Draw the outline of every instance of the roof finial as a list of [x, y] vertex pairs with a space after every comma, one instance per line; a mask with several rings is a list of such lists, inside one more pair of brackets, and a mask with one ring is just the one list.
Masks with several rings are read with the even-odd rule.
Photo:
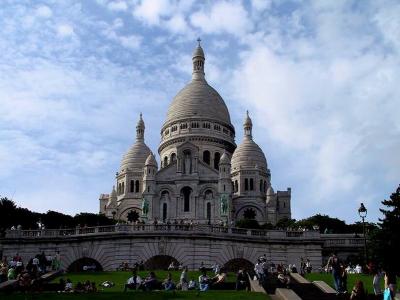
[[140, 112], [140, 119], [142, 119], [142, 112]]
[[198, 44], [199, 47], [202, 45], [200, 44], [201, 40], [199, 36], [197, 40]]
[[246, 110], [247, 117], [249, 117], [249, 112], [250, 111]]

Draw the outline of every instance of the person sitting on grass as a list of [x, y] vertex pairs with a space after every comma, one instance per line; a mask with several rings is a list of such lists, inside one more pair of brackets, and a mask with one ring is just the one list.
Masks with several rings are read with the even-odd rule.
[[64, 292], [72, 292], [73, 290], [73, 286], [71, 280], [68, 278], [66, 281], [64, 289]]
[[172, 261], [169, 266], [168, 268], [169, 272], [171, 270], [175, 270], [177, 268], [174, 263], [173, 261]]
[[211, 280], [211, 284], [213, 288], [218, 289], [222, 288], [226, 279], [226, 273], [225, 273], [220, 270], [217, 275], [212, 278]]
[[75, 287], [74, 292], [77, 293], [81, 293], [86, 291], [85, 288], [85, 286], [80, 282], [78, 282]]
[[124, 292], [128, 291], [127, 290], [127, 289], [131, 289], [136, 290], [137, 288], [142, 282], [141, 278], [137, 275], [137, 272], [135, 268], [132, 272], [132, 276], [127, 280], [127, 282], [124, 286]]
[[201, 273], [203, 274], [199, 276], [199, 287], [200, 291], [207, 291], [209, 288], [210, 279], [209, 278], [207, 275], [205, 270]]
[[168, 291], [173, 290], [175, 289], [175, 285], [172, 279], [172, 276], [170, 272], [169, 271], [167, 277], [162, 284], [163, 285], [165, 290]]
[[192, 279], [189, 281], [188, 288], [188, 290], [195, 290], [197, 287], [196, 281]]
[[156, 276], [154, 272], [150, 272], [149, 274], [142, 283], [139, 287], [141, 289], [145, 291], [151, 291], [156, 289], [158, 284], [158, 282], [156, 278]]
[[366, 300], [367, 298], [366, 292], [365, 291], [364, 286], [362, 281], [358, 280], [353, 288], [353, 289], [350, 296], [350, 300]]

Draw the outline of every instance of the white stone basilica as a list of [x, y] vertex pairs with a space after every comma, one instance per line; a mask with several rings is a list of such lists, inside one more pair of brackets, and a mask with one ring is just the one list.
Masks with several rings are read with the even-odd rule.
[[199, 223], [216, 223], [237, 221], [243, 219], [255, 219], [261, 224], [268, 223], [275, 224], [280, 218], [291, 218], [291, 190], [274, 192], [271, 183], [271, 175], [264, 153], [254, 141], [252, 135], [252, 121], [247, 113], [243, 126], [245, 138], [237, 148], [235, 142], [235, 129], [231, 122], [228, 109], [222, 97], [205, 80], [204, 67], [205, 57], [200, 42], [193, 54], [193, 72], [192, 79], [174, 98], [168, 110], [166, 119], [161, 130], [161, 142], [158, 149], [161, 165], [159, 169], [154, 155], [144, 141], [145, 125], [141, 115], [136, 127], [136, 140], [122, 159], [120, 170], [116, 174], [116, 185], [110, 194], [100, 194], [100, 212], [111, 218], [122, 220], [135, 220], [139, 218], [148, 222], [156, 220], [160, 222], [183, 220]]

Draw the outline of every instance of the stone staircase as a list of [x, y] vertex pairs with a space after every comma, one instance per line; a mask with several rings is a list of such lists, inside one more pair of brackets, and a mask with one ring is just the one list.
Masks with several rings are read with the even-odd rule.
[[329, 289], [329, 285], [328, 287], [322, 284], [318, 283], [312, 283], [307, 280], [298, 273], [290, 273], [291, 279], [290, 288], [303, 300], [345, 300], [349, 300], [349, 295], [345, 294], [335, 295], [337, 294], [331, 291], [334, 289]]

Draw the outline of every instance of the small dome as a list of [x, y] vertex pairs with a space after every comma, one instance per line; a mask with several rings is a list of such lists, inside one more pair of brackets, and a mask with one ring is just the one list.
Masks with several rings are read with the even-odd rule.
[[246, 117], [243, 125], [246, 127], [248, 126], [252, 127], [252, 121], [250, 117], [249, 118], [249, 114], [247, 110], [246, 113]]
[[121, 164], [121, 171], [124, 170], [128, 169], [133, 170], [138, 170], [142, 171], [143, 168], [145, 164], [147, 158], [151, 152], [147, 145], [142, 141], [137, 140], [131, 147], [123, 157]]
[[219, 164], [230, 164], [230, 159], [226, 152], [224, 152], [221, 157], [220, 160]]
[[129, 169], [138, 171], [138, 170], [142, 171], [145, 164], [147, 158], [151, 152], [147, 145], [144, 142], [144, 134], [145, 126], [144, 122], [142, 118], [142, 114], [140, 114], [140, 117], [136, 127], [136, 139], [135, 143], [134, 143], [123, 157], [121, 164], [120, 171]]
[[270, 195], [274, 195], [274, 191], [271, 185], [267, 190], [267, 193], [265, 194]]
[[107, 208], [110, 208], [115, 207], [116, 202], [117, 198], [117, 194], [115, 188], [115, 187], [114, 185], [111, 193], [110, 193], [108, 201], [106, 205]]
[[193, 53], [193, 58], [196, 57], [198, 57], [199, 56], [204, 58], [205, 57], [204, 52], [201, 46], [199, 44], [195, 49]]
[[145, 162], [145, 166], [152, 166], [157, 167], [157, 162], [155, 158], [153, 153], [151, 152], [148, 156]]
[[267, 161], [263, 152], [261, 148], [251, 139], [245, 138], [241, 144], [237, 148], [234, 152], [231, 160], [232, 166], [232, 170], [240, 169], [238, 167], [247, 168], [255, 168], [256, 166], [266, 171], [267, 169]]

